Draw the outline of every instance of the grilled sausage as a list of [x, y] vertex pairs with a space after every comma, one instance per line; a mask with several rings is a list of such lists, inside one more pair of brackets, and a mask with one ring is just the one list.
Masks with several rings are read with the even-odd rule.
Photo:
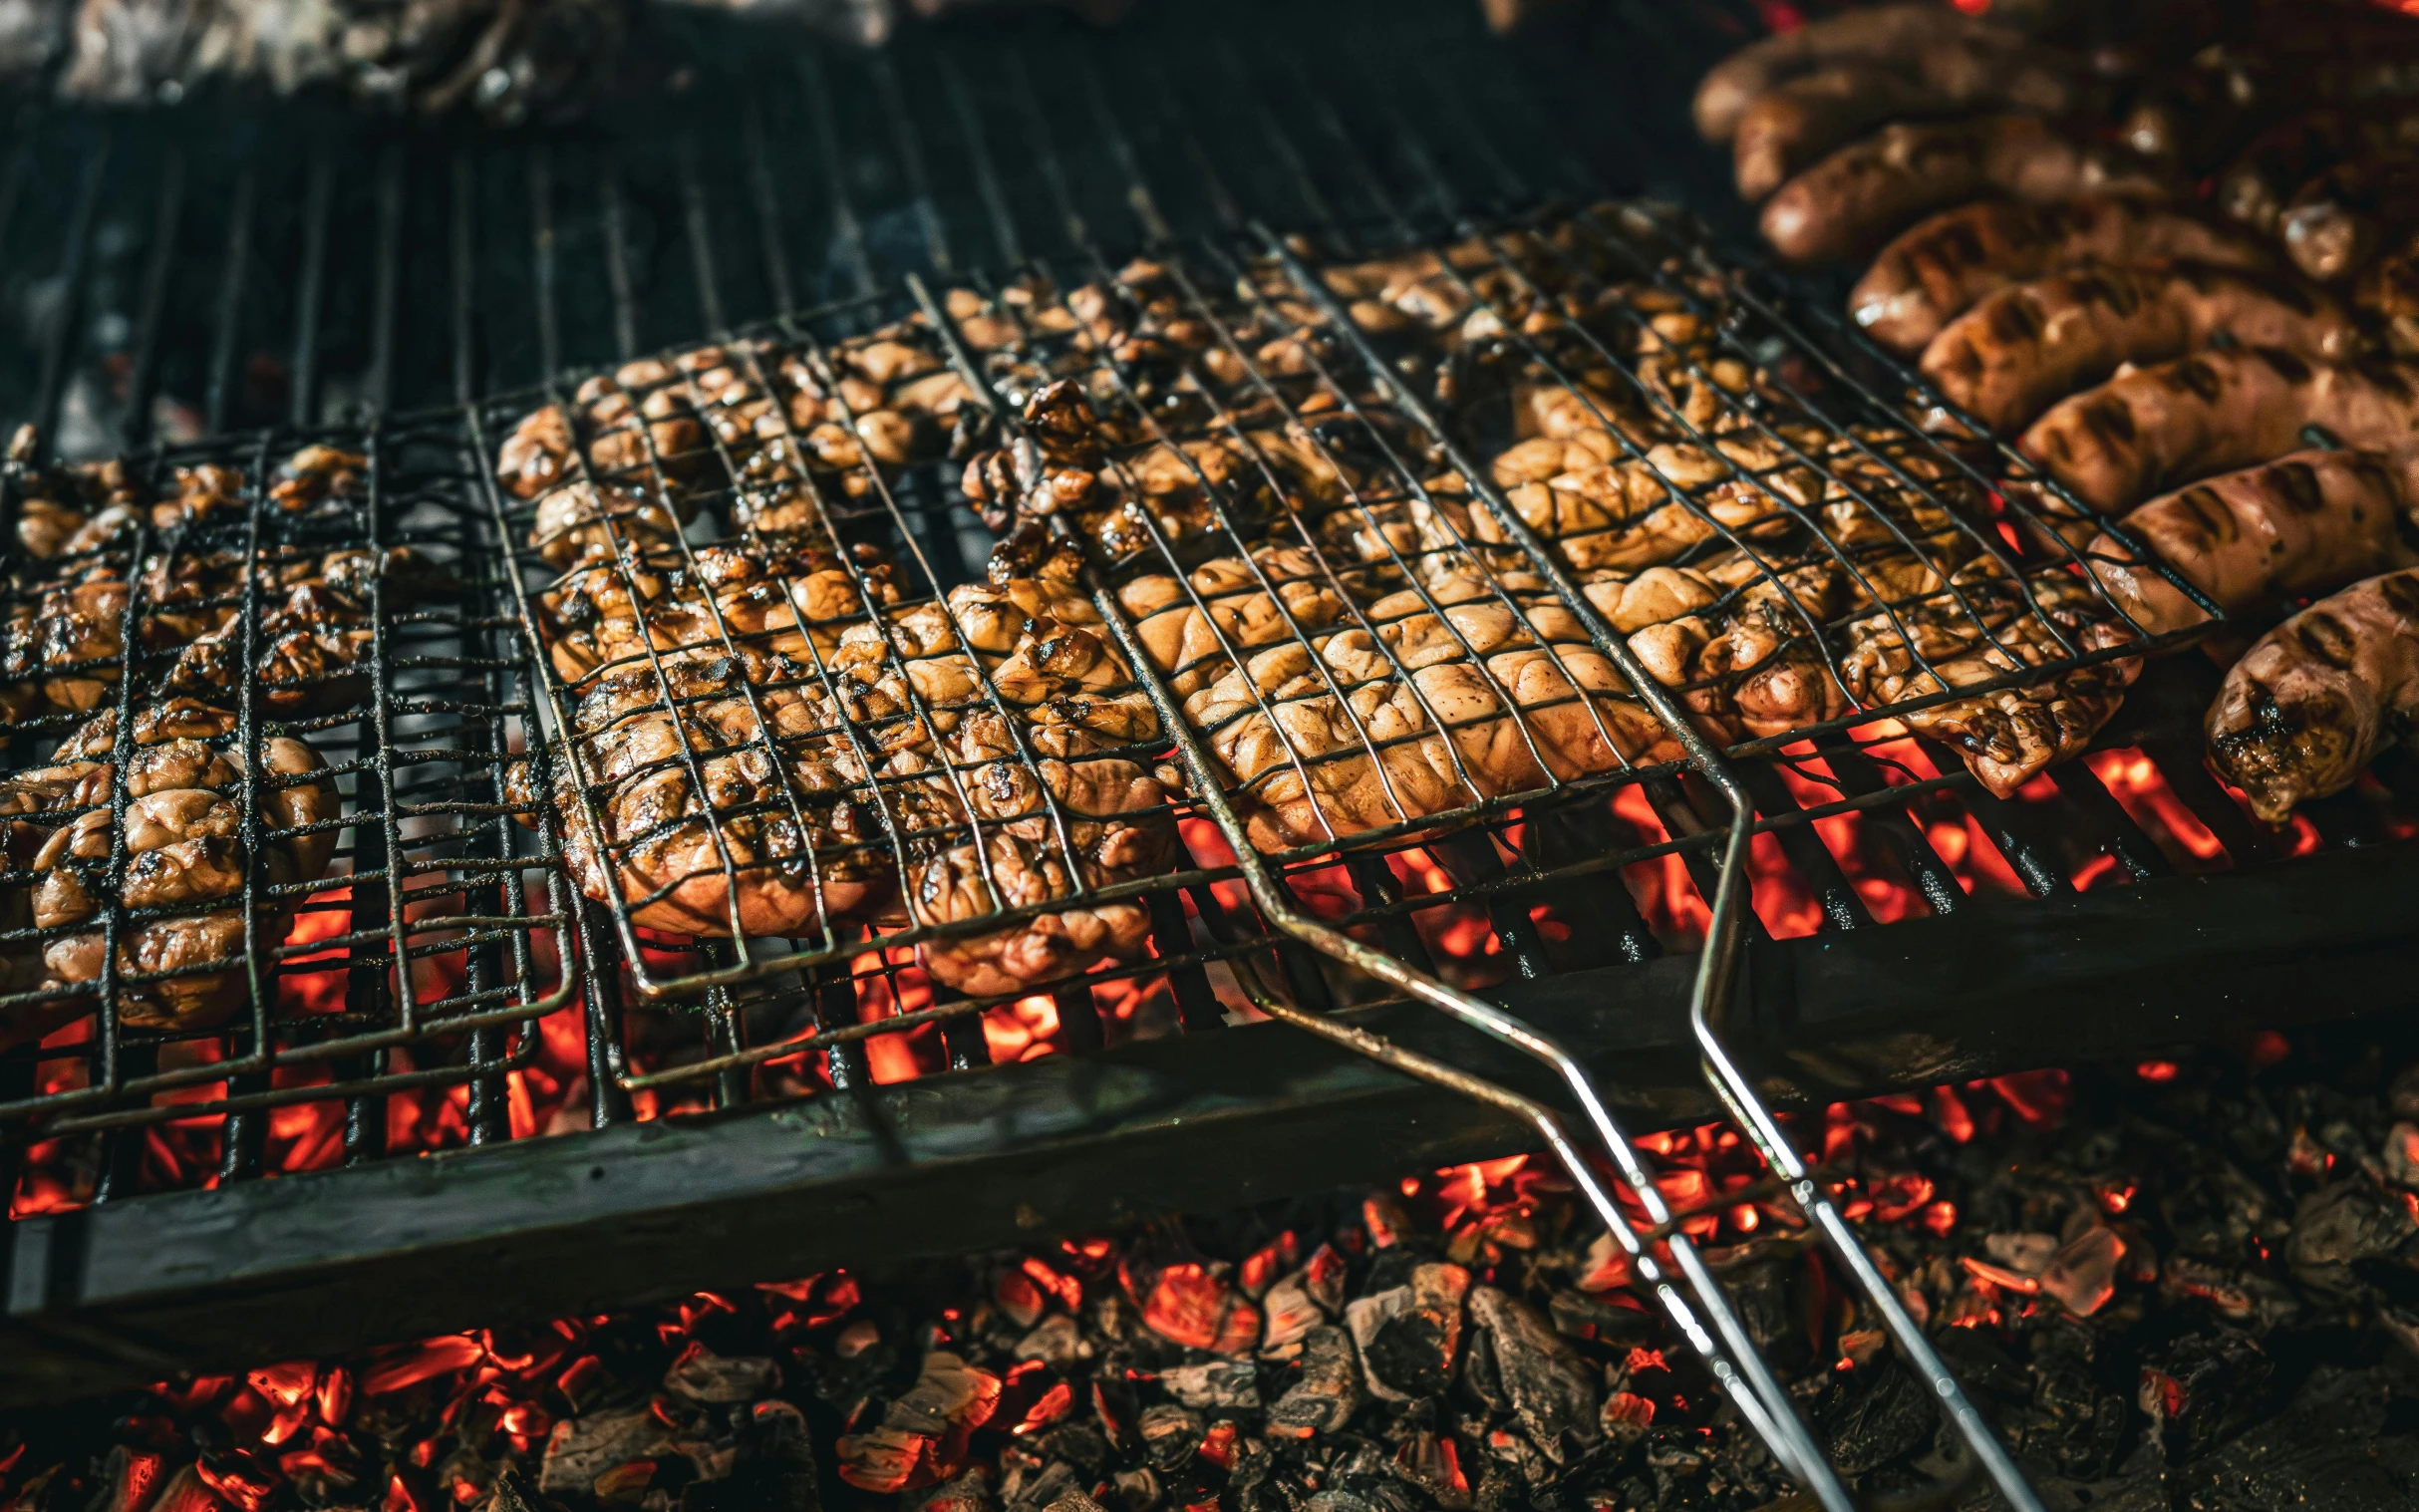
[[2419, 159], [2406, 152], [2358, 159], [2331, 167], [2298, 189], [2279, 216], [2279, 232], [2288, 257], [2306, 276], [2325, 282], [2347, 277], [2365, 267], [2385, 242], [2387, 233], [2419, 223]]
[[2354, 355], [2359, 335], [2346, 314], [2332, 299], [2284, 280], [2200, 267], [2179, 267], [2169, 272], [2088, 267], [2007, 288], [1982, 300], [1948, 325], [1925, 350], [1920, 366], [1950, 400], [1997, 431], [2020, 426], [2062, 396], [2105, 379], [2122, 364], [2161, 361], [2204, 346], [2222, 334], [2243, 345], [2276, 347], [2305, 357], [2337, 359]]
[[2204, 353], [2139, 370], [2058, 403], [2023, 433], [2018, 449], [2092, 508], [2113, 515], [2165, 488], [2283, 455], [2302, 447], [2304, 428], [2318, 426], [2348, 446], [2380, 451], [2419, 438], [2419, 366], [2390, 362], [2315, 364], [2285, 352], [2256, 348]]
[[2419, 717], [2419, 568], [2370, 578], [2314, 604], [2266, 635], [2230, 672], [2205, 721], [2210, 760], [2215, 771], [2244, 791], [2258, 817], [2281, 824], [2296, 804], [2347, 788], [2390, 741], [2410, 742]]
[[2406, 103], [2368, 110], [2323, 109], [2311, 111], [2277, 124], [2256, 136], [2219, 177], [2214, 198], [2221, 213], [2265, 233], [2274, 231], [2287, 202], [2297, 189], [2333, 163], [2398, 148], [2419, 147], [2419, 106]]
[[1963, 17], [1938, 4], [1910, 3], [1854, 10], [1757, 41], [1739, 50], [1704, 74], [1693, 101], [1693, 119], [1707, 142], [1728, 142], [1752, 103], [1789, 79], [1835, 63], [1905, 64], [1923, 58], [1941, 46], [1967, 43], [1982, 57], [2021, 54], [2029, 44], [2011, 30]]
[[1863, 61], [1832, 65], [1781, 84], [1752, 102], [1738, 121], [1732, 141], [1736, 186], [1742, 198], [1759, 201], [1797, 172], [1839, 147], [1891, 121], [1953, 116], [1978, 110], [2017, 109], [2059, 117], [2075, 109], [2082, 91], [2069, 71], [1996, 48], [1974, 49], [1949, 44], [1929, 48], [1910, 67]]
[[1884, 240], [1920, 216], [1946, 205], [1996, 193], [2040, 203], [2106, 190], [2154, 192], [2160, 185], [2118, 155], [2065, 139], [2041, 118], [2025, 115], [1994, 115], [1939, 124], [1893, 124], [1828, 155], [1781, 187], [1765, 204], [1758, 223], [1766, 239], [1785, 260], [1808, 265], [1853, 256]]
[[2275, 259], [2259, 243], [2186, 213], [2129, 196], [2093, 196], [2065, 202], [2028, 204], [1995, 198], [1942, 212], [1910, 228], [1882, 251], [1850, 295], [1850, 316], [1877, 344], [1902, 355], [1918, 354], [1946, 324], [1980, 299], [2013, 284], [2087, 261], [2122, 267], [2182, 261], [2254, 271], [2267, 271]]
[[[2391, 454], [2358, 451], [2299, 452], [2262, 466], [2219, 476], [2161, 497], [2128, 513], [2121, 525], [2230, 616], [2333, 588], [2381, 572], [2419, 565], [2419, 452], [2404, 448]], [[2185, 593], [2109, 535], [2088, 546], [2084, 560], [2118, 605], [2152, 637], [2198, 624], [2207, 616]]]

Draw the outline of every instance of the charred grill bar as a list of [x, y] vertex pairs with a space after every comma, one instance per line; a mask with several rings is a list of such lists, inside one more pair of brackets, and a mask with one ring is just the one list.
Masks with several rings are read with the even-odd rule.
[[[375, 488], [347, 543], [416, 543], [447, 559], [467, 589], [456, 607], [374, 611], [383, 639], [366, 702], [309, 718], [304, 735], [349, 774], [351, 896], [340, 864], [301, 908], [352, 913], [327, 947], [292, 946], [280, 976], [348, 984], [341, 1014], [302, 1016], [265, 984], [212, 1062], [137, 1071], [151, 1045], [108, 1024], [93, 1058], [121, 1090], [39, 1089], [23, 1051], [8, 1061], [17, 1151], [100, 1143], [100, 1202], [11, 1227], [1, 1392], [19, 1399], [474, 1323], [539, 1317], [819, 1263], [941, 1253], [1166, 1205], [1204, 1206], [1526, 1145], [1535, 1132], [1292, 1032], [1221, 1029], [1239, 975], [1282, 985], [1291, 1001], [1553, 1102], [1552, 1079], [1321, 965], [1249, 905], [1238, 868], [1189, 808], [1179, 869], [1127, 885], [1151, 920], [1143, 959], [1009, 996], [1050, 996], [1074, 1057], [878, 1086], [867, 1044], [940, 1027], [922, 1067], [969, 1071], [989, 1059], [977, 999], [925, 992], [906, 951], [837, 927], [794, 952], [664, 951], [628, 906], [585, 906], [550, 866], [561, 833], [510, 825], [502, 759], [523, 742], [561, 755], [565, 690], [513, 627], [552, 569], [526, 552], [529, 512], [491, 485], [496, 445], [532, 399], [484, 397], [537, 379], [574, 404], [568, 372], [852, 287], [864, 297], [785, 318], [762, 334], [825, 358], [917, 307], [884, 288], [902, 260], [994, 304], [1018, 285], [966, 269], [1067, 266], [1066, 288], [1109, 273], [1109, 249], [1148, 243], [1198, 269], [1203, 299], [1274, 249], [1245, 230], [1256, 218], [1321, 228], [1306, 265], [1450, 234], [1468, 206], [1598, 189], [1596, 177], [1515, 98], [1489, 96], [1491, 54], [1458, 81], [1432, 58], [1390, 67], [1309, 34], [1310, 65], [1217, 49], [1165, 91], [1188, 17], [1160, 32], [1070, 46], [1042, 94], [1025, 59], [993, 72], [954, 48], [887, 60], [795, 120], [752, 106], [727, 153], [675, 129], [636, 141], [385, 151], [374, 174], [333, 187], [324, 145], [293, 167], [306, 192], [273, 213], [255, 186], [203, 240], [227, 253], [208, 350], [211, 422], [265, 419], [235, 373], [266, 320], [291, 358], [293, 416], [312, 427], [338, 396], [468, 406], [361, 429]], [[2412, 882], [2403, 808], [2381, 789], [2320, 805], [2287, 861], [2200, 771], [2194, 723], [2207, 674], [2190, 656], [2156, 663], [2096, 745], [2109, 756], [2056, 768], [2055, 793], [1994, 799], [1949, 755], [1846, 716], [1750, 745], [1733, 762], [1756, 807], [1742, 992], [1728, 1038], [1768, 1096], [1785, 1105], [2410, 1004], [2411, 944], [2392, 904]], [[1700, 899], [1716, 896], [1726, 817], [1693, 771], [1648, 765], [1580, 775], [1547, 799], [1508, 791], [1272, 858], [1299, 907], [1401, 959], [1483, 986], [1601, 1069], [1615, 1110], [1642, 1125], [1714, 1112], [1685, 1024]], [[505, 1133], [504, 1090], [545, 1030], [535, 1017], [582, 1024], [595, 1131], [423, 1160], [374, 1160], [389, 1108], [428, 1083], [467, 1083], [466, 1139]], [[986, 539], [954, 498], [952, 468], [910, 467], [824, 514], [837, 533], [920, 561], [912, 594], [936, 600], [978, 573]], [[208, 274], [164, 253], [227, 208], [181, 160], [160, 177], [123, 435], [139, 443], [178, 386], [177, 290]], [[1904, 382], [1851, 347], [1796, 334], [1783, 293], [1757, 294], [1764, 326], [1720, 339], [1767, 363], [1776, 337], [1836, 430]], [[341, 1102], [356, 1169], [251, 1181], [270, 1109]], [[216, 1120], [224, 1183], [141, 1199], [144, 1125]], [[459, 994], [381, 993], [398, 952], [446, 960], [465, 927], [489, 953]], [[56, 420], [90, 357], [73, 320], [55, 329], [28, 413]], [[1341, 325], [1332, 393], [1393, 425], [1402, 411]], [[60, 266], [82, 290], [102, 204], [124, 181], [95, 162]], [[243, 248], [282, 239], [304, 258], [293, 304], [263, 306]], [[673, 1023], [631, 987], [704, 991], [677, 1060], [646, 1041]], [[284, 446], [246, 445], [245, 542], [283, 528], [259, 510]], [[594, 969], [578, 1007], [533, 942], [575, 933]], [[859, 204], [844, 165], [879, 158], [916, 197]], [[1417, 499], [1424, 476], [1394, 460], [1360, 505], [1377, 512]], [[1115, 1009], [1154, 997], [1174, 1038], [1136, 1038]], [[1205, 486], [1230, 549], [1266, 529]], [[726, 1111], [693, 1121], [631, 1120], [632, 1100]], [[1156, 537], [1144, 564], [1180, 578], [1201, 564]], [[173, 1081], [223, 1090], [171, 1105], [136, 1095]], [[2001, 870], [2037, 902], [1965, 889]], [[1479, 476], [1503, 438], [1461, 437]], [[412, 910], [490, 888], [493, 914], [471, 907]], [[2377, 775], [2407, 800], [2409, 767], [2389, 758]], [[1913, 897], [1940, 918], [1881, 923]], [[908, 109], [848, 110], [855, 88]], [[1419, 920], [1463, 920], [1457, 948]], [[279, 1066], [338, 1065], [309, 1086]], [[775, 185], [823, 186], [812, 207]]]

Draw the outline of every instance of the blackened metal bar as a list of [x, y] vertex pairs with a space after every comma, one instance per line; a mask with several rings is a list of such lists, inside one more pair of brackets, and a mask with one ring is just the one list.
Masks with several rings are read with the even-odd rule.
[[[140, 1191], [143, 1160], [150, 1131], [140, 1126], [104, 1130], [100, 1136], [94, 1197], [96, 1203], [113, 1201], [136, 1195]], [[117, 1058], [123, 1078], [133, 1080], [151, 1072], [157, 1064], [157, 1047], [151, 1045], [130, 1045], [120, 1048]]]
[[[1658, 958], [1664, 952], [1618, 870], [1599, 870], [1557, 879], [1551, 901], [1557, 914], [1572, 923], [1571, 954], [1575, 967], [1588, 967], [1612, 960], [1640, 963]], [[1550, 871], [1590, 856], [1612, 854], [1637, 848], [1635, 829], [1611, 810], [1609, 800], [1601, 795], [1587, 802], [1559, 805], [1527, 815], [1522, 848], [1533, 864]]]
[[557, 308], [558, 268], [558, 240], [554, 222], [552, 156], [549, 146], [542, 142], [533, 147], [528, 157], [528, 195], [531, 212], [532, 257], [531, 262], [541, 373], [549, 377], [562, 371], [559, 312]]
[[930, 186], [916, 114], [908, 110], [889, 50], [877, 50], [868, 58], [868, 68], [884, 101], [884, 114], [894, 132], [903, 172], [925, 233], [927, 254], [932, 270], [945, 275], [953, 271], [953, 257], [944, 220]]
[[[1225, 1028], [1224, 1012], [1201, 964], [1179, 965], [1168, 972], [1170, 989], [1176, 1001], [1180, 1025], [1188, 1033]], [[1191, 952], [1192, 944], [1182, 905], [1176, 896], [1163, 891], [1149, 894], [1147, 900], [1152, 922], [1153, 948], [1161, 960], [1172, 960]]]
[[[1864, 822], [1882, 838], [1935, 915], [1946, 915], [1965, 906], [1968, 898], [1955, 872], [1941, 857], [1904, 804], [1866, 809]], [[1816, 749], [1845, 792], [1860, 795], [1884, 791], [1890, 786], [1879, 762], [1855, 745], [1843, 731], [1816, 740]]]
[[680, 168], [683, 221], [694, 280], [708, 331], [719, 337], [728, 333], [714, 253], [714, 235], [695, 136], [683, 134], [677, 154]]
[[638, 312], [628, 246], [627, 210], [622, 189], [618, 159], [608, 152], [599, 166], [599, 185], [607, 277], [613, 298], [616, 357], [625, 363], [638, 355]]
[[2053, 765], [2047, 772], [2052, 781], [2069, 800], [2112, 857], [2136, 880], [2172, 874], [2173, 868], [2154, 841], [2130, 816], [2090, 768], [2078, 760]]
[[[982, 1014], [969, 1013], [944, 1017], [937, 1021], [951, 1070], [975, 1069], [991, 1065], [993, 1061]], [[964, 1000], [964, 995], [956, 990], [935, 983], [932, 1004], [936, 1007]]]
[[988, 137], [978, 109], [964, 79], [947, 52], [936, 54], [936, 63], [954, 111], [975, 171], [978, 192], [985, 205], [1004, 266], [1013, 269], [1026, 267], [1027, 259], [1015, 219], [1002, 186]]
[[[1364, 852], [1353, 852], [1346, 857], [1346, 869], [1365, 907], [1385, 907], [1403, 901], [1399, 882], [1385, 858]], [[1376, 927], [1382, 949], [1424, 974], [1435, 975], [1435, 963], [1409, 913], [1391, 913], [1382, 915]]]
[[54, 445], [70, 366], [80, 341], [93, 230], [103, 194], [112, 145], [112, 133], [106, 127], [90, 158], [67, 229], [59, 273], [63, 291], [56, 315], [43, 343], [33, 420], [44, 445]]
[[[859, 1023], [858, 998], [850, 961], [840, 959], [811, 969], [815, 986], [814, 1017], [818, 1030], [828, 1033]], [[847, 1042], [826, 1048], [826, 1072], [834, 1090], [844, 1092], [867, 1088], [873, 1084], [866, 1050], [861, 1042]], [[854, 937], [854, 928], [833, 925], [834, 933]]]
[[2233, 797], [2205, 768], [2205, 748], [2199, 736], [2146, 737], [2140, 745], [2176, 796], [2213, 835], [2237, 865], [2253, 865], [2275, 859], [2282, 853], [2273, 832], [2252, 821]]
[[[1543, 938], [1529, 914], [1530, 901], [1519, 893], [1490, 893], [1483, 907], [1497, 939], [1521, 980], [1536, 980], [1550, 974], [1552, 969]], [[1453, 874], [1462, 883], [1483, 883], [1502, 877], [1507, 871], [1490, 835], [1480, 829], [1461, 829], [1432, 843], [1429, 849]]]
[[622, 1039], [622, 962], [619, 935], [604, 906], [581, 894], [574, 906], [579, 948], [585, 965], [583, 1000], [592, 1126], [599, 1129], [632, 1117], [632, 1096], [619, 1080], [626, 1067]]
[[[1640, 787], [1668, 834], [1674, 839], [1703, 833], [1708, 828], [1701, 813], [1677, 780], [1667, 775], [1646, 778]], [[1700, 898], [1709, 909], [1721, 886], [1722, 866], [1701, 844], [1680, 851], [1683, 867]], [[1769, 943], [1772, 938], [1762, 920], [1750, 907], [1740, 926], [1745, 935], [1759, 945]]]
[[[740, 1018], [729, 986], [716, 986], [705, 994], [703, 1013], [707, 1054], [713, 1058], [736, 1057], [745, 1047]], [[735, 1063], [715, 1073], [713, 1089], [714, 1104], [719, 1110], [745, 1105], [750, 1099], [749, 1085], [753, 1072], [750, 1066]], [[731, 964], [731, 953], [727, 942], [712, 942], [707, 953], [719, 966]]]
[[1069, 1051], [1078, 1055], [1088, 1055], [1103, 1050], [1105, 1043], [1105, 1032], [1096, 1003], [1089, 988], [1078, 983], [1058, 989], [1052, 994], [1060, 1027]]
[[774, 185], [761, 110], [757, 101], [752, 96], [743, 105], [743, 138], [750, 196], [756, 211], [759, 253], [777, 313], [786, 314], [798, 308], [786, 235], [781, 216], [781, 204]]
[[[1873, 920], [1853, 884], [1841, 870], [1837, 860], [1811, 824], [1790, 824], [1775, 831], [1774, 837], [1793, 868], [1809, 886], [1828, 930], [1869, 926]], [[1800, 806], [1777, 771], [1764, 761], [1752, 760], [1739, 764], [1738, 775], [1766, 817], [1800, 811]]]
[[257, 183], [255, 170], [248, 165], [240, 172], [229, 201], [229, 228], [213, 315], [213, 334], [204, 398], [205, 427], [211, 435], [223, 433], [228, 427], [239, 352]]
[[310, 157], [304, 208], [304, 239], [295, 304], [297, 321], [292, 360], [291, 424], [298, 429], [309, 429], [318, 422], [321, 381], [319, 349], [334, 188], [334, 151], [325, 140], [314, 143]]
[[396, 317], [405, 251], [404, 223], [408, 165], [403, 142], [391, 142], [382, 156], [378, 182], [377, 211], [378, 221], [373, 292], [372, 365], [365, 389], [365, 403], [371, 414], [384, 414], [391, 406], [396, 334]]
[[[1961, 799], [2032, 897], [2043, 898], [2074, 891], [2056, 855], [2055, 836], [2026, 802], [1996, 797], [1977, 784], [1961, 792]], [[1964, 764], [1956, 754], [1930, 738], [1918, 737], [1918, 745], [1939, 771], [1954, 772]]]
[[848, 193], [847, 176], [832, 111], [829, 86], [823, 70], [819, 50], [810, 47], [800, 51], [798, 65], [830, 200], [833, 219], [843, 261], [849, 269], [857, 296], [871, 296], [877, 287], [864, 233]]
[[2389, 836], [2373, 807], [2360, 794], [2356, 787], [2325, 796], [2303, 801], [2297, 809], [2329, 844], [2349, 848], [2386, 844]]
[[160, 327], [165, 305], [165, 292], [181, 221], [187, 161], [181, 148], [170, 148], [164, 166], [135, 328], [126, 410], [122, 416], [121, 439], [128, 452], [139, 449], [150, 436]]
[[[259, 1178], [263, 1172], [268, 1116], [266, 1110], [246, 1109], [225, 1113], [221, 1125], [222, 1143], [218, 1175], [222, 1184]], [[248, 1071], [229, 1076], [227, 1084], [229, 1095], [241, 1095], [266, 1090], [271, 1082], [266, 1071]], [[148, 1128], [129, 1129], [139, 1140], [148, 1135]]]

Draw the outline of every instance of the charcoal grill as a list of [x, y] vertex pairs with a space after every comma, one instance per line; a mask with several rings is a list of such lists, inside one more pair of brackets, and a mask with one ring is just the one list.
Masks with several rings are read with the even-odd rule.
[[[86, 451], [278, 422], [276, 434], [155, 450], [161, 465], [210, 454], [258, 469], [307, 435], [356, 444], [379, 459], [358, 538], [420, 541], [457, 565], [461, 605], [396, 617], [370, 700], [308, 732], [350, 775], [351, 858], [303, 908], [350, 917], [262, 973], [249, 1020], [214, 1039], [217, 1059], [151, 1069], [141, 1038], [105, 1032], [78, 1086], [34, 1090], [63, 1060], [9, 1060], [11, 1151], [98, 1162], [91, 1206], [25, 1215], [10, 1227], [0, 1391], [20, 1400], [478, 1323], [542, 1317], [771, 1274], [965, 1249], [1171, 1206], [1213, 1206], [1534, 1144], [1533, 1105], [1570, 1106], [1562, 1081], [1302, 948], [1306, 931], [1472, 1014], [1498, 1003], [1602, 1074], [1613, 1114], [1646, 1125], [1716, 1114], [1691, 1006], [1732, 1002], [1720, 1040], [1744, 1069], [1723, 1088], [1780, 1107], [2409, 1005], [2415, 949], [2394, 904], [2413, 878], [2401, 761], [2279, 843], [2201, 773], [2194, 731], [2211, 674], [2192, 656], [2154, 663], [2095, 756], [2012, 800], [1991, 799], [1953, 760], [1848, 720], [1781, 742], [1471, 805], [1442, 841], [1407, 823], [1264, 859], [1222, 852], [1200, 826], [1190, 866], [1151, 882], [1153, 957], [1051, 989], [1068, 1055], [989, 1070], [982, 1001], [926, 999], [891, 948], [847, 938], [740, 957], [674, 950], [553, 881], [552, 837], [510, 823], [499, 763], [551, 731], [546, 671], [517, 632], [521, 520], [486, 487], [496, 428], [585, 372], [672, 343], [751, 331], [826, 347], [916, 311], [916, 297], [1041, 269], [1077, 283], [1147, 244], [1219, 278], [1239, 259], [1314, 260], [1513, 224], [1540, 199], [1641, 188], [1640, 165], [1702, 187], [1688, 148], [1640, 152], [1631, 114], [1573, 92], [1567, 59], [1515, 57], [1443, 4], [1382, 29], [1349, 5], [1218, 34], [1181, 6], [1111, 36], [966, 32], [913, 40], [864, 72], [816, 55], [733, 82], [704, 54], [702, 98], [750, 100], [734, 123], [677, 103], [615, 130], [527, 140], [389, 139], [351, 125], [241, 170], [127, 119], [41, 116], [24, 130], [3, 203], [64, 194], [70, 214], [6, 218], [65, 290], [11, 407]], [[1824, 322], [1829, 301], [1751, 279], [1739, 293], [1844, 419], [1896, 393], [1906, 378]], [[930, 593], [976, 573], [987, 539], [940, 475], [917, 475], [846, 526], [921, 548]], [[514, 1074], [555, 1025], [584, 1044], [592, 1131], [508, 1140]], [[343, 1105], [342, 1168], [257, 1181], [277, 1108]], [[389, 1111], [456, 1083], [465, 1153], [379, 1159]], [[217, 1132], [219, 1181], [145, 1166], [153, 1128]], [[459, 993], [393, 992], [397, 957], [464, 958]], [[1451, 1066], [1530, 1101], [1475, 1103], [1398, 1072]], [[344, 1013], [298, 1022], [277, 982], [345, 983]], [[1227, 1026], [1249, 1002], [1331, 1038]], [[1532, 843], [1586, 812], [1581, 860]], [[1881, 898], [1922, 900], [1932, 919], [1884, 923]], [[1484, 949], [1446, 952], [1442, 916]], [[1756, 821], [1730, 823], [1724, 772]], [[2101, 771], [2158, 774], [2112, 793]]]

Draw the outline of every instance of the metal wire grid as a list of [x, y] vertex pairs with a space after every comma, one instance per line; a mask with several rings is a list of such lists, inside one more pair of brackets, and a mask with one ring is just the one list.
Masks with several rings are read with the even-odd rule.
[[[28, 1124], [36, 1137], [225, 1114], [224, 1173], [258, 1174], [267, 1107], [469, 1082], [474, 1138], [502, 1131], [502, 1077], [530, 1054], [533, 1020], [567, 1003], [573, 985], [556, 977], [564, 913], [551, 855], [511, 825], [501, 779], [524, 715], [516, 622], [499, 613], [480, 520], [445, 488], [418, 481], [428, 438], [407, 429], [307, 438], [360, 452], [361, 487], [292, 518], [269, 497], [276, 469], [306, 438], [274, 434], [150, 454], [138, 469], [155, 494], [176, 467], [216, 463], [242, 472], [241, 508], [160, 534], [139, 508], [134, 530], [78, 560], [21, 564], [11, 596], [35, 600], [66, 573], [110, 572], [126, 583], [115, 657], [38, 671], [105, 682], [116, 721], [108, 793], [112, 843], [92, 919], [0, 934], [11, 957], [37, 962], [45, 945], [97, 931], [103, 943], [96, 981], [27, 987], [0, 1000], [0, 1011], [87, 1023], [89, 1035], [51, 1051], [27, 1044], [0, 1058], [8, 1083], [0, 1117]], [[237, 892], [179, 906], [126, 906], [128, 773], [138, 723], [183, 648], [149, 632], [167, 613], [215, 617], [234, 627], [231, 685], [209, 700], [235, 717], [227, 748], [240, 758], [241, 878]], [[358, 587], [369, 643], [357, 661], [315, 681], [275, 678], [261, 670], [273, 572], [343, 550], [377, 556], [399, 548], [418, 562], [419, 590], [374, 571]], [[333, 816], [283, 828], [263, 818], [263, 744], [285, 736], [318, 753], [343, 804]], [[126, 970], [121, 944], [144, 926], [241, 910], [241, 951], [152, 973]], [[239, 973], [241, 1006], [190, 1027], [139, 1030], [121, 1021], [133, 998]], [[312, 834], [335, 842], [324, 873], [276, 883], [264, 879], [266, 849]], [[154, 601], [151, 583], [174, 583], [178, 561], [205, 561], [221, 572], [215, 596]], [[23, 764], [86, 717], [54, 711], [17, 727]], [[365, 1106], [346, 1131], [349, 1156], [382, 1153], [386, 1125]], [[103, 1191], [132, 1180], [132, 1136], [103, 1153]], [[392, 1062], [390, 1052], [429, 1044], [453, 1048], [457, 1060]], [[22, 894], [42, 878], [16, 869], [0, 885]]]

